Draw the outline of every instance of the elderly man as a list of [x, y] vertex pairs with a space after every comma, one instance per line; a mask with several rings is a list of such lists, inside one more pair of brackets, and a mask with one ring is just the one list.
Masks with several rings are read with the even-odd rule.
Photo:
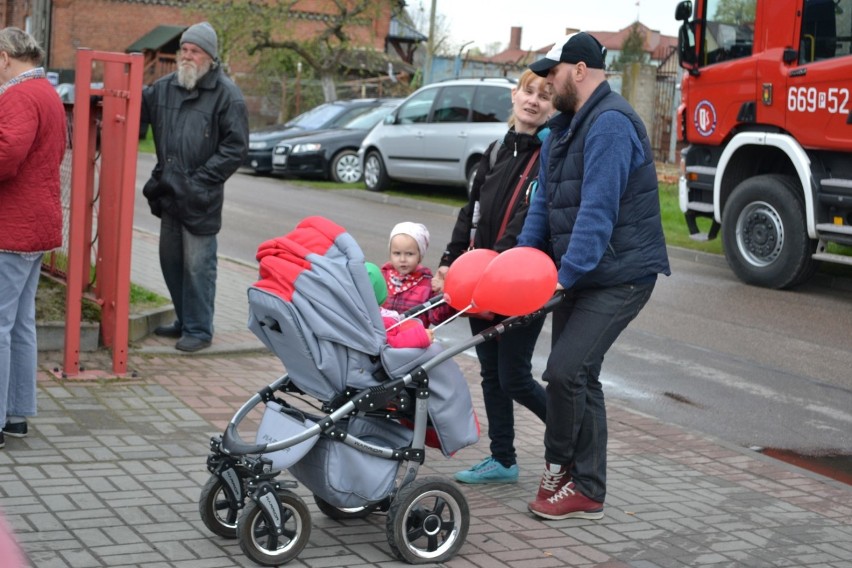
[[177, 338], [176, 349], [193, 352], [209, 347], [212, 341], [217, 259], [217, 234], [221, 228], [225, 181], [240, 167], [247, 150], [248, 136], [247, 108], [240, 90], [223, 72], [218, 63], [218, 38], [210, 23], [204, 22], [189, 27], [181, 37], [177, 71], [158, 80], [143, 92], [142, 117], [143, 129], [152, 126], [158, 162], [143, 190], [153, 214], [161, 219], [159, 256], [162, 272], [175, 308], [177, 320], [171, 325], [157, 327], [156, 335]]
[[582, 31], [558, 40], [546, 56], [530, 65], [530, 69], [552, 84], [554, 107], [562, 113], [550, 121], [551, 134], [542, 147], [539, 189], [531, 204], [517, 245], [535, 247], [550, 253], [558, 268], [557, 290], [564, 290], [564, 301], [553, 312], [552, 347], [542, 379], [547, 383], [546, 425], [544, 442], [546, 467], [536, 497], [528, 506], [535, 515], [549, 519], [579, 518], [602, 519], [606, 488], [607, 421], [600, 375], [605, 353], [650, 298], [658, 275], [670, 273], [660, 214], [657, 180], [653, 154], [645, 127], [636, 113], [621, 96], [611, 91], [604, 72], [606, 51], [594, 37]]

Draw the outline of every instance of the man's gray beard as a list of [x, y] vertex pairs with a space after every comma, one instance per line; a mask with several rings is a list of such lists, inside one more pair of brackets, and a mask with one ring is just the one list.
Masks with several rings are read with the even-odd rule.
[[181, 63], [178, 67], [177, 79], [179, 84], [186, 89], [191, 91], [195, 89], [199, 80], [209, 71], [209, 65], [202, 66], [201, 68], [196, 67], [193, 63]]

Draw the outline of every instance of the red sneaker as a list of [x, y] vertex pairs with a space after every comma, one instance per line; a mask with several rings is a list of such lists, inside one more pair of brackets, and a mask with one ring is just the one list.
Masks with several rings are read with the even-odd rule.
[[566, 484], [572, 480], [568, 474], [568, 468], [557, 464], [546, 463], [546, 467], [537, 492], [536, 501], [545, 501], [554, 495]]
[[562, 486], [560, 490], [551, 497], [545, 500], [537, 500], [528, 504], [529, 510], [536, 515], [543, 518], [557, 520], [573, 518], [596, 520], [604, 518], [603, 503], [592, 500], [577, 491], [573, 482], [569, 482]]

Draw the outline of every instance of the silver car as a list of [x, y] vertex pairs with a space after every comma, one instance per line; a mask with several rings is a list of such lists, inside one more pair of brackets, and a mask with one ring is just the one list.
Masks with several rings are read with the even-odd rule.
[[465, 186], [469, 189], [481, 157], [491, 142], [503, 136], [507, 130], [507, 121], [512, 109], [511, 90], [516, 85], [514, 80], [501, 78], [497, 79], [459, 79], [426, 85], [407, 98], [397, 109], [371, 130], [362, 143], [358, 153], [367, 190], [382, 191], [394, 180], [418, 183]]

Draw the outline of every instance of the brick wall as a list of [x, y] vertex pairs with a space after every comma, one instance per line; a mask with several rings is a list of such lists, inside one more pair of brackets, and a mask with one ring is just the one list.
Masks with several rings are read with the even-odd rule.
[[[170, 2], [162, 1], [139, 2], [116, 0], [54, 0], [52, 20], [53, 28], [50, 62], [52, 68], [73, 68], [76, 48], [83, 47], [104, 51], [122, 52], [135, 41], [158, 25], [190, 25], [204, 19], [203, 15], [181, 7], [184, 3], [179, 0]], [[382, 50], [388, 29], [390, 18], [389, 10], [380, 11], [368, 9], [364, 17], [368, 25], [352, 32], [354, 42]], [[299, 39], [311, 36], [323, 27], [323, 23], [308, 19], [293, 20], [294, 27], [293, 36]], [[296, 7], [307, 11], [321, 13], [328, 10], [328, 0], [303, 0]], [[250, 66], [246, 56], [234, 53], [230, 63], [234, 71], [245, 71]], [[26, 0], [5, 0], [24, 3]]]
[[99, 51], [124, 52], [127, 47], [158, 25], [191, 25], [197, 20], [179, 7], [173, 6], [106, 0], [54, 0], [54, 5], [52, 18], [53, 30], [50, 62], [52, 68], [70, 69], [74, 67], [76, 49], [84, 47]]

